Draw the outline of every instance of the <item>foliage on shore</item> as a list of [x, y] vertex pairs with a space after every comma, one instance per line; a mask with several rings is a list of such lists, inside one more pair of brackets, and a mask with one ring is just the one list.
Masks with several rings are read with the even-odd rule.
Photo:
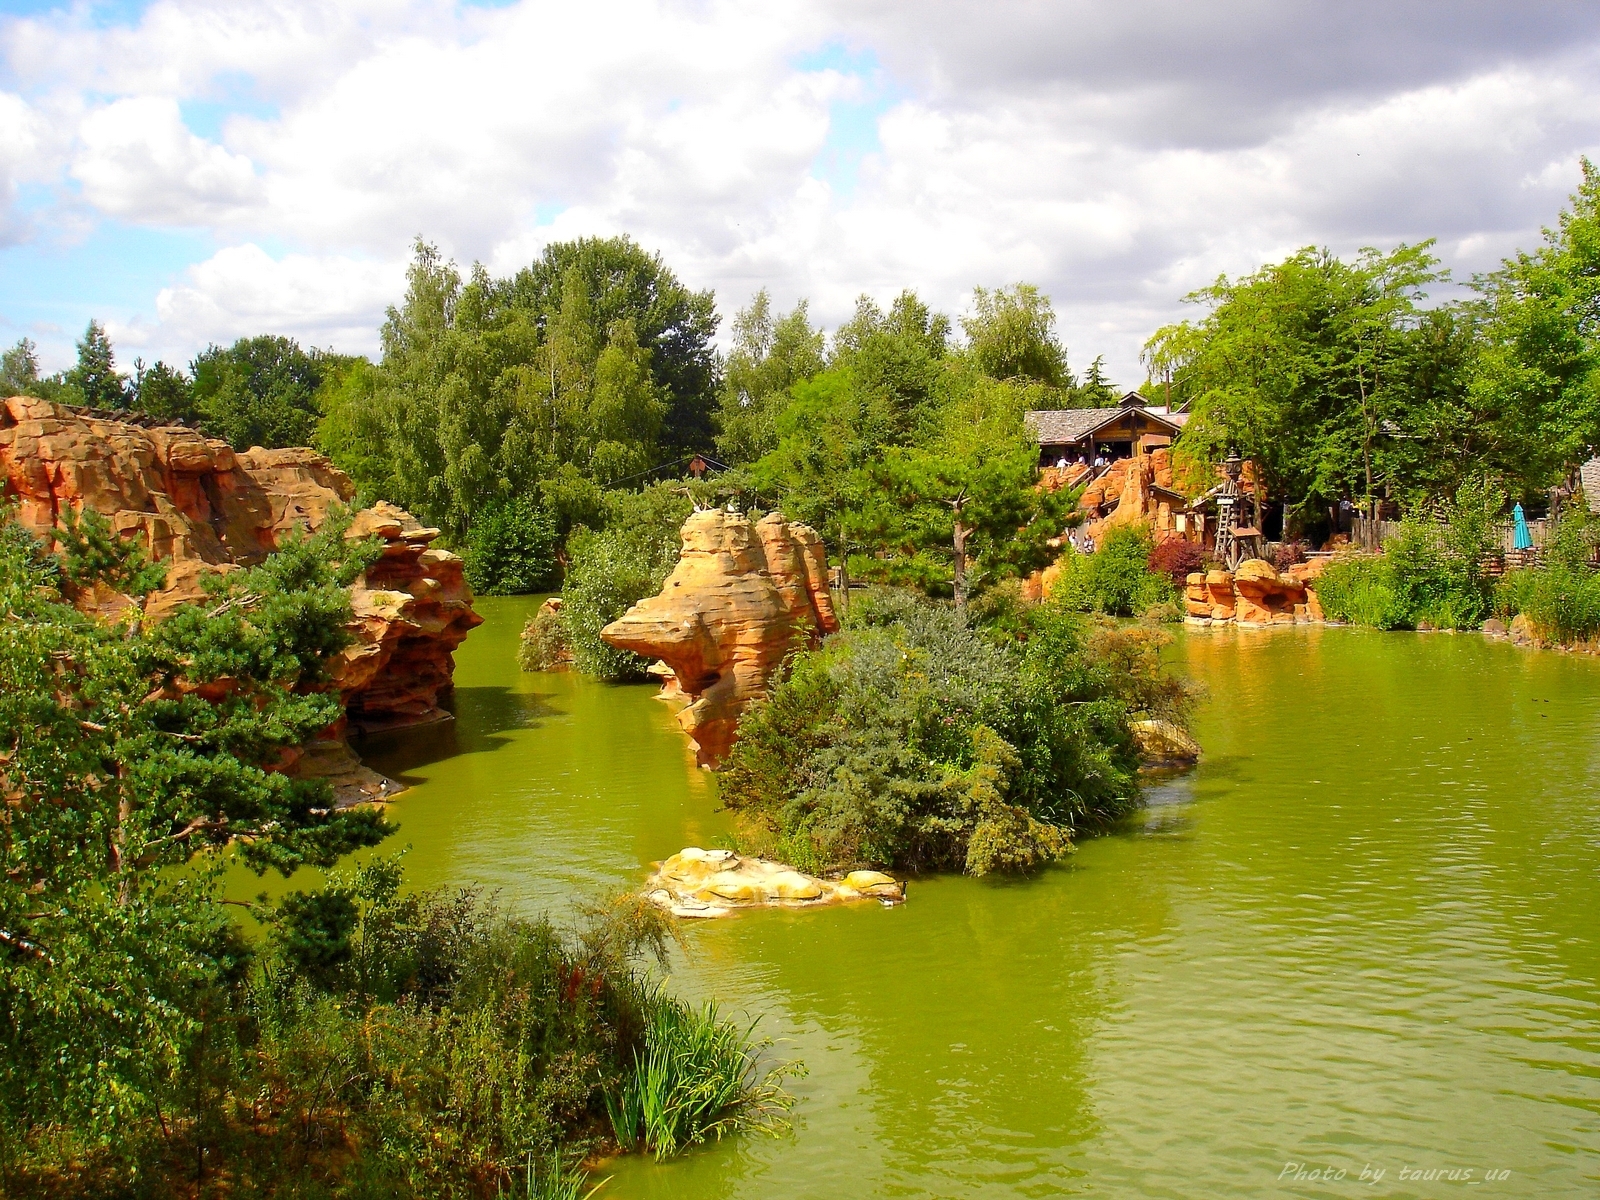
[[[1287, 501], [1291, 524], [1326, 525], [1330, 508], [1348, 499], [1366, 508], [1386, 497], [1417, 513], [1485, 477], [1523, 500], [1540, 499], [1600, 442], [1600, 345], [1594, 333], [1600, 310], [1600, 171], [1584, 159], [1580, 187], [1537, 249], [1507, 258], [1496, 271], [1473, 278], [1470, 299], [1427, 304], [1427, 289], [1448, 280], [1429, 242], [1382, 251], [1367, 247], [1349, 261], [1312, 246], [1240, 278], [1223, 278], [1187, 298], [1209, 310], [1203, 318], [1164, 327], [1146, 343], [1146, 362], [1192, 415], [1177, 446], [1184, 457], [1214, 465], [1234, 447], [1247, 458], [1272, 497]], [[1375, 593], [1368, 601], [1380, 611], [1386, 602]]]
[[1332, 620], [1381, 629], [1414, 629], [1420, 626], [1464, 631], [1478, 628], [1495, 607], [1496, 587], [1483, 567], [1497, 551], [1498, 539], [1495, 523], [1505, 500], [1504, 494], [1480, 481], [1462, 486], [1454, 502], [1439, 509], [1435, 519], [1412, 519], [1402, 522], [1399, 534], [1388, 542], [1381, 556], [1351, 555], [1335, 558], [1319, 577], [1315, 588], [1324, 612]]
[[608, 492], [602, 526], [597, 529], [579, 528], [569, 543], [570, 560], [559, 619], [559, 640], [571, 654], [575, 668], [593, 677], [614, 682], [644, 680], [649, 661], [634, 653], [609, 646], [600, 639], [600, 630], [640, 600], [657, 593], [679, 558], [681, 526], [695, 506], [686, 486], [660, 483], [636, 493]]
[[1187, 686], [1164, 670], [1156, 658], [1165, 636], [1152, 628], [1098, 624], [1057, 604], [999, 609], [1006, 622], [982, 629], [967, 623], [952, 609], [895, 589], [854, 601], [846, 630], [794, 659], [768, 700], [747, 710], [722, 778], [722, 795], [753, 849], [810, 870], [863, 867], [963, 870], [972, 874], [1028, 868], [1068, 853], [1075, 831], [1122, 816], [1137, 803], [1139, 758], [1129, 722], [1147, 715], [1182, 721], [1190, 701]]
[[1153, 548], [1149, 531], [1142, 526], [1118, 526], [1107, 532], [1100, 547], [1091, 555], [1067, 548], [1058, 561], [1059, 574], [1052, 588], [1052, 600], [1063, 608], [1080, 612], [1093, 612], [1114, 616], [1142, 616], [1162, 607], [1172, 608], [1179, 594], [1171, 576], [1151, 567]]
[[375, 844], [394, 829], [376, 809], [334, 809], [326, 782], [280, 774], [283, 758], [339, 717], [338, 695], [326, 689], [326, 660], [347, 643], [348, 583], [375, 548], [346, 541], [338, 519], [314, 536], [289, 540], [260, 566], [216, 577], [204, 608], [183, 609], [156, 626], [104, 623], [77, 613], [67, 596], [109, 580], [137, 593], [161, 580], [103, 521], [87, 516], [64, 531], [65, 554], [55, 557], [12, 520], [0, 523], [0, 783], [7, 799], [0, 851], [0, 1193], [17, 1196], [326, 1195], [490, 1196], [528, 1181], [537, 1161], [544, 1196], [570, 1187], [573, 1171], [550, 1161], [613, 1144], [607, 1112], [655, 1051], [657, 1026], [700, 1048], [655, 1090], [694, 1111], [689, 1119], [628, 1129], [629, 1138], [661, 1153], [739, 1128], [782, 1121], [783, 1093], [755, 1068], [760, 1047], [735, 1027], [669, 997], [637, 968], [641, 953], [665, 951], [665, 917], [635, 903], [590, 913], [575, 931], [504, 915], [472, 892], [409, 896], [391, 859], [331, 879], [326, 887], [248, 906], [268, 931], [264, 942], [245, 938], [224, 905], [221, 877], [229, 862], [288, 875], [301, 866], [330, 867], [351, 850]]
[[1600, 634], [1600, 576], [1590, 564], [1592, 552], [1600, 540], [1600, 525], [1582, 508], [1569, 511], [1556, 525], [1544, 549], [1543, 561], [1538, 567], [1508, 571], [1497, 584], [1493, 600], [1495, 615], [1506, 620], [1525, 615], [1539, 640], [1566, 646], [1593, 642]]

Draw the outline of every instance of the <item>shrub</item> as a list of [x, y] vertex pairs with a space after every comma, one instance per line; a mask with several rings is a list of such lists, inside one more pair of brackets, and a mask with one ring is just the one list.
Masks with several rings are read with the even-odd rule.
[[1026, 868], [1068, 852], [1074, 829], [1120, 816], [1136, 803], [1138, 758], [1129, 721], [1155, 712], [1182, 719], [1186, 689], [1170, 690], [1156, 656], [1163, 636], [1147, 629], [1102, 628], [1052, 602], [1029, 609], [1025, 641], [963, 625], [952, 611], [891, 592], [865, 596], [853, 607], [850, 626], [815, 651], [799, 654], [767, 700], [747, 710], [722, 778], [721, 796], [740, 816], [744, 844], [810, 870], [864, 866], [964, 870], [971, 874]]
[[525, 625], [520, 636], [518, 659], [523, 671], [544, 671], [560, 669], [572, 660], [561, 609], [548, 601]]
[[1381, 629], [1415, 628], [1424, 622], [1441, 629], [1476, 629], [1492, 607], [1493, 589], [1480, 567], [1492, 544], [1493, 526], [1485, 511], [1497, 500], [1480, 490], [1463, 489], [1445, 522], [1404, 520], [1399, 533], [1386, 544], [1382, 557], [1352, 556], [1334, 561], [1317, 581], [1316, 590], [1324, 611], [1334, 619]]
[[600, 639], [600, 630], [640, 600], [658, 592], [679, 557], [681, 525], [693, 509], [693, 502], [674, 485], [657, 485], [640, 493], [608, 493], [606, 526], [602, 531], [575, 530], [569, 542], [569, 568], [564, 588], [561, 621], [575, 666], [588, 675], [611, 681], [644, 680], [649, 661], [636, 654], [611, 647]]
[[1306, 547], [1303, 542], [1295, 540], [1281, 543], [1275, 548], [1272, 561], [1275, 569], [1281, 572], [1293, 566], [1307, 561]]
[[465, 556], [465, 575], [474, 592], [485, 595], [525, 594], [551, 590], [558, 582], [556, 551], [558, 539], [555, 521], [544, 506], [524, 496], [494, 506], [474, 520], [469, 532]]
[[1380, 557], [1354, 555], [1335, 559], [1323, 572], [1316, 582], [1316, 593], [1326, 616], [1336, 621], [1388, 630], [1402, 627], [1406, 617], [1397, 597], [1389, 564]]
[[1083, 612], [1097, 612], [1115, 616], [1136, 616], [1174, 597], [1174, 583], [1170, 577], [1153, 571], [1149, 565], [1152, 548], [1148, 533], [1142, 527], [1120, 526], [1109, 530], [1096, 553], [1084, 554], [1070, 550], [1059, 561], [1061, 572], [1052, 589], [1052, 597], [1068, 609]]
[[1200, 546], [1181, 538], [1170, 538], [1153, 547], [1148, 557], [1147, 564], [1150, 572], [1170, 578], [1175, 588], [1184, 588], [1188, 574], [1203, 570], [1205, 561], [1204, 549]]
[[1562, 644], [1586, 641], [1600, 635], [1600, 577], [1589, 565], [1591, 549], [1600, 533], [1600, 529], [1583, 510], [1573, 510], [1558, 521], [1545, 547], [1543, 564], [1536, 568], [1510, 571], [1501, 579], [1494, 596], [1495, 611], [1504, 618], [1526, 615], [1541, 639]]

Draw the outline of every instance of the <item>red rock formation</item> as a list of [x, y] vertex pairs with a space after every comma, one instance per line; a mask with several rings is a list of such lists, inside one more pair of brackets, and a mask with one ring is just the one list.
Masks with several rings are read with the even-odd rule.
[[1293, 566], [1280, 573], [1266, 560], [1252, 559], [1241, 562], [1236, 571], [1215, 570], [1187, 575], [1185, 598], [1187, 618], [1198, 623], [1221, 623], [1233, 621], [1248, 626], [1323, 621], [1323, 614], [1312, 585], [1329, 560], [1320, 558]]
[[[53, 538], [65, 509], [100, 511], [123, 537], [138, 539], [154, 558], [170, 561], [167, 588], [148, 599], [144, 616], [155, 620], [201, 594], [204, 575], [259, 563], [288, 528], [318, 529], [332, 506], [351, 501], [355, 487], [325, 456], [304, 448], [234, 452], [224, 443], [180, 427], [150, 429], [84, 415], [78, 410], [27, 397], [12, 397], [0, 405], [0, 463], [6, 495], [17, 499], [19, 521], [41, 537]], [[371, 730], [445, 718], [439, 701], [451, 687], [454, 649], [481, 620], [474, 611], [458, 557], [428, 545], [438, 534], [393, 505], [381, 504], [356, 515], [347, 537], [378, 536], [384, 543], [382, 556], [352, 587], [355, 641], [332, 667], [353, 727]], [[81, 602], [97, 611], [112, 612], [129, 604], [126, 597], [95, 594]]]
[[753, 524], [743, 515], [712, 509], [693, 513], [683, 525], [681, 558], [659, 595], [640, 602], [600, 632], [610, 645], [665, 661], [690, 704], [679, 713], [679, 721], [694, 742], [701, 765], [717, 765], [733, 745], [739, 714], [748, 703], [763, 694], [772, 672], [795, 644], [811, 644], [839, 628], [826, 582], [826, 555], [818, 535], [806, 525], [790, 524], [776, 512]]

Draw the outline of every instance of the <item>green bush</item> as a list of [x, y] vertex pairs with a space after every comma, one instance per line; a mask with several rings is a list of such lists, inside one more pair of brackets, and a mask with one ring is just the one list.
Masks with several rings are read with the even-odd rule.
[[1332, 561], [1316, 581], [1316, 594], [1326, 616], [1331, 620], [1385, 630], [1404, 627], [1407, 616], [1398, 599], [1389, 563], [1381, 557], [1349, 556]]
[[1061, 570], [1052, 590], [1052, 599], [1069, 609], [1081, 612], [1095, 612], [1115, 616], [1138, 616], [1157, 606], [1173, 601], [1176, 594], [1172, 579], [1149, 568], [1152, 546], [1149, 535], [1142, 527], [1123, 526], [1109, 529], [1097, 551], [1089, 555], [1068, 549], [1059, 562]]
[[484, 595], [510, 595], [535, 593], [553, 589], [560, 580], [556, 552], [558, 537], [555, 521], [546, 508], [530, 498], [520, 497], [494, 506], [474, 520], [469, 532], [465, 555], [465, 575], [474, 592]]
[[1588, 641], [1600, 634], [1600, 577], [1589, 564], [1592, 548], [1600, 534], [1600, 526], [1590, 519], [1586, 511], [1575, 508], [1559, 519], [1544, 549], [1544, 562], [1538, 567], [1507, 572], [1497, 586], [1494, 599], [1495, 613], [1506, 619], [1525, 614], [1540, 638], [1560, 645]]
[[1409, 520], [1402, 522], [1399, 534], [1387, 543], [1382, 556], [1352, 556], [1333, 561], [1316, 582], [1316, 592], [1325, 613], [1335, 620], [1381, 629], [1415, 629], [1423, 622], [1441, 629], [1476, 629], [1491, 610], [1495, 591], [1480, 568], [1494, 546], [1493, 515], [1502, 498], [1490, 491], [1463, 487], [1442, 522]]
[[[325, 889], [251, 906], [270, 935], [249, 941], [222, 907], [223, 874], [234, 865], [289, 875], [302, 866], [330, 868], [353, 849], [375, 845], [394, 829], [375, 808], [336, 809], [326, 780], [292, 778], [278, 770], [285, 756], [340, 717], [326, 665], [349, 642], [350, 584], [379, 547], [346, 541], [347, 514], [334, 514], [314, 536], [287, 536], [260, 565], [209, 579], [203, 607], [184, 607], [154, 626], [102, 623], [73, 609], [63, 589], [118, 583], [136, 591], [159, 582], [137, 553], [91, 517], [61, 531], [65, 553], [58, 558], [12, 520], [0, 522], [0, 725], [7, 795], [0, 839], [0, 1196], [25, 1197], [213, 1195], [482, 1196], [543, 1171], [540, 1195], [561, 1195], [572, 1175], [550, 1157], [608, 1144], [608, 1096], [628, 1088], [650, 1024], [668, 1001], [634, 964], [642, 952], [664, 953], [669, 917], [640, 901], [593, 912], [575, 932], [500, 914], [473, 894], [406, 895], [392, 859], [333, 877]], [[733, 1128], [740, 1115], [700, 1104], [695, 1129]], [[767, 1092], [722, 1092], [730, 1104], [771, 1106]]]
[[575, 529], [568, 546], [569, 562], [560, 620], [577, 669], [596, 678], [614, 681], [645, 680], [649, 661], [636, 654], [611, 647], [600, 639], [600, 630], [640, 600], [658, 592], [677, 561], [681, 543], [680, 530], [694, 504], [677, 484], [659, 484], [638, 493], [615, 492], [607, 494], [605, 527], [599, 531]]
[[743, 844], [809, 870], [863, 866], [964, 870], [973, 874], [1025, 868], [1067, 853], [1074, 830], [1124, 814], [1137, 802], [1137, 756], [1129, 721], [1141, 715], [1183, 718], [1187, 693], [1155, 660], [1162, 636], [1147, 628], [1121, 629], [1096, 625], [1054, 603], [1030, 610], [1023, 640], [970, 628], [950, 610], [891, 591], [859, 598], [852, 606], [848, 628], [815, 651], [798, 655], [766, 701], [743, 714], [737, 743], [722, 774], [722, 799], [740, 816]]
[[572, 661], [561, 609], [549, 607], [548, 602], [525, 624], [520, 636], [518, 658], [519, 664], [524, 671], [545, 671], [559, 669]]

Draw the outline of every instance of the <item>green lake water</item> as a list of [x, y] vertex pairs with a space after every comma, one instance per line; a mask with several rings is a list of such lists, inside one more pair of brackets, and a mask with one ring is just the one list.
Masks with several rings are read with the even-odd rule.
[[[806, 1061], [792, 1136], [739, 1138], [663, 1165], [631, 1157], [613, 1164], [603, 1196], [633, 1198], [1125, 1196], [1600, 1196], [1600, 662], [1459, 636], [1292, 629], [1182, 634], [1174, 654], [1211, 690], [1195, 721], [1207, 757], [1195, 772], [1151, 789], [1149, 807], [1118, 832], [1085, 841], [1069, 863], [1025, 879], [918, 878], [904, 907], [755, 912], [693, 926], [672, 986], [761, 1018], [780, 1055]], [[480, 600], [486, 622], [459, 651], [455, 724], [366, 743], [367, 761], [414, 784], [393, 806], [415, 885], [481, 883], [515, 906], [560, 909], [572, 896], [638, 883], [650, 862], [723, 831], [713, 777], [697, 769], [669, 710], [648, 687], [606, 687], [569, 675], [523, 675], [514, 662], [516, 635], [534, 600]], [[1470, 1170], [1472, 1182], [1401, 1178], [1418, 1169]]]

